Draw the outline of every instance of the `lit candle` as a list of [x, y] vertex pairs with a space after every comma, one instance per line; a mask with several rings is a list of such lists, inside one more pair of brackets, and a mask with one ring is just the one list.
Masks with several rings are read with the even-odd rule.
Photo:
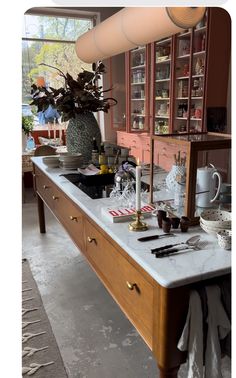
[[136, 168], [136, 211], [140, 211], [141, 207], [141, 166], [137, 165]]

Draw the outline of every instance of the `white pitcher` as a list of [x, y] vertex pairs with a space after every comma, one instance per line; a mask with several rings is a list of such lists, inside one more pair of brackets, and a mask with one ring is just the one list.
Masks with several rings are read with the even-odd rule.
[[[222, 178], [220, 174], [212, 164], [209, 165], [211, 166], [202, 167], [197, 169], [196, 188], [196, 193], [200, 193], [196, 195], [196, 206], [205, 208], [208, 207], [212, 207], [213, 202], [215, 201], [219, 194], [221, 186], [222, 180]], [[218, 186], [216, 189], [216, 177], [218, 177]]]

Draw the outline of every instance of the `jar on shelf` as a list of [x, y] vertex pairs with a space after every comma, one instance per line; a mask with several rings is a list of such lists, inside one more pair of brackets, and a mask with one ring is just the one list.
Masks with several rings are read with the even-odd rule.
[[188, 76], [189, 74], [189, 64], [184, 64], [183, 69], [183, 76]]
[[195, 111], [195, 118], [201, 119], [202, 115], [202, 109], [200, 108], [196, 108]]
[[183, 104], [180, 103], [178, 106], [177, 113], [177, 117], [183, 117]]
[[167, 89], [162, 89], [162, 98], [168, 98], [169, 96], [169, 90]]
[[182, 97], [188, 97], [188, 85], [184, 83], [183, 85], [182, 92]]

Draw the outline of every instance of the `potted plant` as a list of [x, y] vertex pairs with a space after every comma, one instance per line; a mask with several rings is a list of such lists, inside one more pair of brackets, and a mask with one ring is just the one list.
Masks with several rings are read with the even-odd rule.
[[34, 125], [34, 120], [33, 116], [22, 116], [22, 151], [25, 151], [26, 149], [27, 144], [27, 140], [31, 133], [33, 129]]
[[33, 116], [22, 116], [22, 129], [25, 135], [28, 136], [31, 132], [33, 129], [34, 124], [34, 120]]
[[51, 108], [56, 109], [62, 117], [62, 121], [69, 121], [67, 129], [66, 142], [68, 151], [73, 153], [78, 152], [82, 153], [85, 164], [91, 159], [93, 137], [95, 137], [98, 145], [101, 143], [101, 135], [99, 127], [93, 113], [100, 111], [108, 112], [109, 108], [118, 102], [112, 97], [104, 98], [104, 94], [112, 89], [103, 90], [102, 86], [98, 86], [98, 81], [105, 72], [105, 66], [101, 61], [98, 64], [93, 63], [92, 72], [85, 70], [79, 73], [75, 80], [69, 73], [64, 74], [60, 69], [43, 63], [40, 64], [49, 67], [58, 71], [59, 75], [64, 79], [64, 86], [57, 89], [51, 87], [47, 88], [44, 86], [39, 87], [33, 84], [31, 94], [33, 98], [31, 105], [36, 105], [39, 112], [44, 112]]

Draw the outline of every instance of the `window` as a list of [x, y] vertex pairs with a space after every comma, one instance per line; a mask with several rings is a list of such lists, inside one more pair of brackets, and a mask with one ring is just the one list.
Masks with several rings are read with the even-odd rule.
[[47, 86], [58, 87], [63, 85], [63, 80], [58, 71], [45, 66], [41, 66], [40, 63], [44, 63], [58, 68], [65, 73], [69, 73], [75, 78], [82, 68], [90, 70], [92, 64], [87, 64], [79, 60], [75, 51], [74, 44], [78, 37], [90, 29], [95, 25], [96, 16], [89, 13], [85, 15], [85, 12], [78, 13], [78, 11], [67, 13], [66, 10], [49, 8], [35, 8], [28, 12], [24, 15], [22, 45], [22, 103], [26, 104], [31, 101], [30, 91], [32, 83], [40, 84], [44, 83]]

